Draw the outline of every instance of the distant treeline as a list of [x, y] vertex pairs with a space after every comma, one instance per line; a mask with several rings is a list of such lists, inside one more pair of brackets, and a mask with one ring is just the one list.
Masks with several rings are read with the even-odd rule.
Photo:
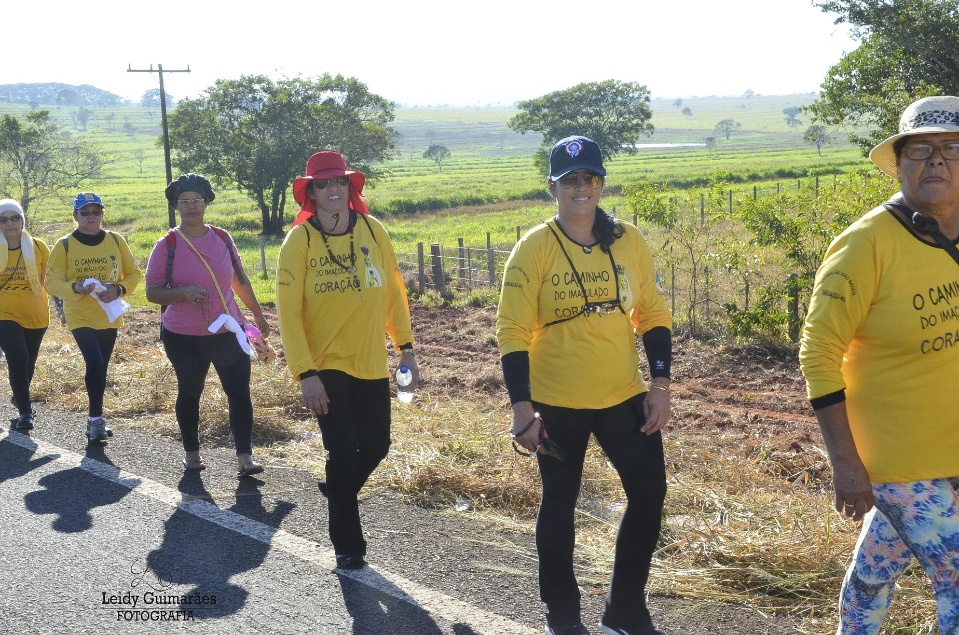
[[35, 105], [82, 106], [115, 106], [130, 103], [120, 96], [87, 84], [76, 86], [67, 83], [43, 83], [0, 84], [0, 102]]

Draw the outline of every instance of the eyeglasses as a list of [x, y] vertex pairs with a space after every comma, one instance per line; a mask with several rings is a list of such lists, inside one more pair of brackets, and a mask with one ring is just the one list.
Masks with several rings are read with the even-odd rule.
[[959, 142], [951, 142], [938, 146], [927, 143], [917, 143], [905, 145], [904, 153], [907, 158], [916, 161], [923, 161], [932, 157], [937, 149], [945, 160], [959, 160]]
[[580, 183], [584, 183], [592, 189], [599, 189], [604, 183], [603, 177], [597, 174], [589, 173], [580, 173], [572, 172], [560, 177], [557, 181], [564, 189], [571, 189], [577, 187]]
[[11, 216], [0, 216], [0, 223], [5, 224], [13, 222], [21, 221], [22, 220], [21, 216], [15, 214]]
[[342, 187], [346, 187], [350, 184], [350, 179], [348, 175], [336, 177], [329, 179], [313, 179], [313, 185], [320, 190], [326, 189], [332, 182]]
[[177, 204], [179, 206], [188, 206], [199, 205], [206, 202], [205, 198], [199, 197], [201, 198], [185, 199], [178, 199]]
[[99, 209], [85, 210], [82, 209], [77, 212], [81, 217], [99, 217], [103, 213], [103, 209]]

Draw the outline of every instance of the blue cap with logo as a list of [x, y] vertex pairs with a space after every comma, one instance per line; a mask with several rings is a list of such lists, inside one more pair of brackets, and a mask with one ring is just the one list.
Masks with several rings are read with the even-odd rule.
[[570, 172], [580, 169], [585, 169], [605, 177], [606, 171], [603, 165], [602, 154], [598, 144], [589, 138], [581, 136], [571, 136], [558, 141], [552, 148], [549, 161], [549, 179], [555, 181]]
[[87, 205], [92, 204], [97, 204], [102, 210], [104, 207], [100, 196], [91, 192], [83, 192], [78, 194], [74, 200], [73, 207], [73, 211], [75, 212]]

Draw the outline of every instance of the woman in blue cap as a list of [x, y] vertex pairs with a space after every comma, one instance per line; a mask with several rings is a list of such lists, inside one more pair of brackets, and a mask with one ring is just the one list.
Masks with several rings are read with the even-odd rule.
[[132, 293], [141, 280], [142, 275], [124, 238], [117, 233], [101, 228], [106, 212], [101, 197], [93, 192], [81, 192], [74, 200], [72, 213], [77, 226], [73, 232], [57, 241], [52, 250], [46, 276], [46, 288], [52, 294], [62, 299], [66, 324], [73, 334], [85, 362], [85, 384], [88, 396], [88, 419], [86, 435], [90, 441], [105, 441], [113, 433], [106, 425], [103, 408], [108, 369], [119, 330], [123, 323], [123, 303], [117, 302], [122, 297]]
[[[608, 635], [664, 635], [653, 624], [645, 602], [645, 589], [660, 528], [666, 485], [661, 429], [670, 416], [671, 315], [657, 286], [653, 258], [638, 228], [613, 218], [599, 207], [606, 172], [598, 144], [584, 136], [572, 136], [557, 142], [551, 150], [547, 188], [556, 202], [556, 216], [530, 230], [514, 248], [506, 264], [498, 314], [497, 331], [505, 381], [513, 409], [513, 442], [536, 455], [544, 488], [536, 526], [540, 595], [545, 604], [548, 635], [580, 635], [589, 633], [581, 621], [579, 591], [573, 567], [575, 505], [579, 493], [586, 450], [592, 434], [620, 476], [628, 501], [620, 522], [613, 570], [599, 631]], [[640, 374], [635, 335], [641, 335], [651, 374], [649, 385]]]

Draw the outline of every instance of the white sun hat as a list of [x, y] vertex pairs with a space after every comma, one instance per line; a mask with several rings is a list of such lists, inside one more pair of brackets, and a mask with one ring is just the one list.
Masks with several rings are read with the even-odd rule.
[[921, 99], [910, 104], [904, 111], [900, 119], [899, 132], [889, 137], [870, 150], [869, 159], [883, 171], [894, 178], [898, 178], [898, 172], [894, 145], [900, 139], [906, 136], [935, 133], [959, 132], [959, 96], [936, 96]]

